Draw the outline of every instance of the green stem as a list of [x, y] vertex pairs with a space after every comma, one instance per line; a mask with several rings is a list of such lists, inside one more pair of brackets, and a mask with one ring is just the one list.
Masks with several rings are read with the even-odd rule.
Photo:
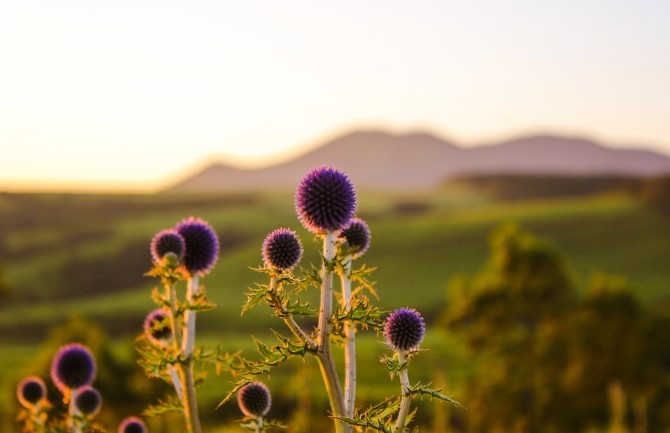
[[[344, 405], [344, 400], [341, 386], [331, 351], [330, 338], [330, 321], [332, 314], [333, 286], [333, 273], [329, 268], [335, 257], [336, 249], [336, 232], [330, 231], [324, 235], [324, 246], [323, 250], [324, 262], [322, 266], [322, 283], [318, 324], [317, 357], [329, 400], [333, 416], [346, 416]], [[335, 420], [336, 433], [343, 433], [352, 431], [350, 426], [339, 420]]]
[[[356, 329], [354, 324], [350, 321], [346, 321], [344, 325], [344, 331], [346, 338], [344, 350], [345, 364], [344, 404], [347, 417], [353, 418], [354, 413], [356, 389], [356, 354], [355, 337]], [[351, 282], [351, 272], [353, 256], [350, 254], [345, 257], [343, 264], [343, 271], [340, 276], [344, 306], [345, 311], [348, 312], [351, 308], [351, 299], [352, 295]]]
[[406, 419], [409, 411], [410, 403], [410, 387], [407, 369], [406, 356], [406, 351], [402, 350], [398, 350], [398, 361], [400, 366], [399, 375], [401, 386], [402, 396], [396, 424], [393, 430], [394, 433], [404, 433]]
[[276, 288], [277, 290], [277, 284], [276, 277], [271, 277], [269, 294], [271, 299], [271, 306], [281, 313], [281, 317], [291, 332], [304, 343], [305, 343], [310, 350], [316, 350], [317, 345], [295, 320], [292, 315], [285, 309], [277, 295]]

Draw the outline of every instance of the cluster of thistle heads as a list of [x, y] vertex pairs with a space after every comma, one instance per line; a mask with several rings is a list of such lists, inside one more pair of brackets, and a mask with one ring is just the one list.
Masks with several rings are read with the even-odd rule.
[[[99, 391], [92, 386], [97, 373], [95, 359], [89, 348], [76, 342], [60, 347], [53, 358], [50, 371], [51, 379], [58, 390], [62, 393], [64, 402], [69, 404], [67, 424], [87, 426], [99, 412], [102, 406], [102, 397]], [[43, 380], [37, 376], [29, 376], [20, 382], [17, 387], [17, 397], [19, 402], [30, 414], [28, 422], [44, 426], [47, 421], [47, 413], [51, 406], [47, 398], [47, 389]], [[146, 427], [141, 419], [134, 417], [129, 417], [120, 422], [118, 433], [146, 433]]]
[[[347, 175], [334, 167], [322, 166], [311, 171], [300, 181], [295, 197], [295, 207], [299, 220], [308, 231], [316, 235], [335, 234], [344, 251], [353, 259], [361, 257], [369, 248], [371, 241], [370, 229], [364, 220], [355, 216], [357, 200], [355, 189]], [[151, 240], [150, 249], [153, 262], [159, 265], [182, 269], [189, 278], [203, 276], [211, 271], [218, 259], [220, 246], [217, 234], [210, 224], [199, 218], [190, 217], [179, 222], [172, 228], [161, 230]], [[90, 350], [82, 345], [74, 343], [62, 347], [54, 357], [51, 369], [51, 378], [66, 400], [72, 399], [70, 406], [72, 414], [87, 420], [92, 419], [99, 411], [102, 404], [102, 396], [92, 385], [96, 372], [96, 364]], [[302, 243], [295, 231], [288, 228], [278, 228], [269, 233], [262, 243], [262, 257], [265, 267], [275, 273], [287, 273], [297, 267], [303, 255]], [[383, 332], [387, 345], [396, 352], [408, 352], [419, 348], [425, 333], [425, 323], [420, 314], [412, 308], [399, 308], [386, 317]], [[271, 404], [271, 396], [267, 386], [261, 382], [254, 381], [240, 388], [237, 395], [238, 407], [247, 418], [262, 418], [268, 414]], [[150, 312], [144, 322], [144, 333], [149, 342], [158, 346], [167, 346], [173, 336], [169, 310], [160, 307]], [[46, 387], [40, 378], [32, 376], [21, 382], [18, 388], [18, 399], [25, 408], [36, 414], [46, 407]], [[138, 417], [128, 417], [119, 426], [119, 433], [146, 433], [146, 426]]]
[[181, 221], [172, 228], [163, 230], [156, 234], [152, 240], [150, 247], [153, 261], [159, 263], [165, 260], [172, 260], [182, 265], [190, 275], [204, 275], [210, 272], [218, 259], [220, 247], [218, 237], [214, 229], [202, 219], [190, 217]]

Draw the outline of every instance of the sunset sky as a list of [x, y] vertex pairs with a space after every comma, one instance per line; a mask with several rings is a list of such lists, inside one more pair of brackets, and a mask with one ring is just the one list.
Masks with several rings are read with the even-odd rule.
[[216, 157], [249, 167], [291, 157], [343, 132], [361, 128], [382, 128], [398, 132], [423, 129], [467, 145], [541, 131], [588, 136], [616, 146], [642, 146], [670, 154], [670, 1], [468, 1], [358, 1], [319, 2], [304, 0], [260, 1], [72, 1], [22, 0], [0, 4], [0, 191], [48, 190], [153, 190]]

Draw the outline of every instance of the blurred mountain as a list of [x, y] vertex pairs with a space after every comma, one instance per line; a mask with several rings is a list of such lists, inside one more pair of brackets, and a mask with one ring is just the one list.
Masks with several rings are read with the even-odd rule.
[[670, 156], [644, 150], [610, 148], [586, 139], [544, 135], [530, 136], [493, 144], [465, 148], [427, 133], [396, 135], [381, 131], [363, 131], [345, 135], [326, 143], [322, 146], [293, 160], [272, 166], [258, 169], [241, 169], [222, 163], [214, 164], [169, 188], [170, 192], [189, 192], [244, 191], [275, 189], [292, 189], [309, 169], [325, 164], [337, 167], [345, 171], [359, 189], [378, 190], [413, 190], [435, 188], [453, 177], [493, 174], [593, 175], [648, 176], [670, 173]]

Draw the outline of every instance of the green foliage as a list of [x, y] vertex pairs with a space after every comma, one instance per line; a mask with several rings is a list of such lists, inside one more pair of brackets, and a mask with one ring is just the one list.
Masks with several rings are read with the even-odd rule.
[[665, 413], [670, 380], [669, 350], [659, 350], [655, 338], [669, 338], [670, 328], [658, 324], [667, 316], [645, 308], [631, 292], [623, 280], [600, 274], [594, 275], [585, 298], [576, 297], [574, 278], [560, 255], [546, 244], [514, 226], [504, 226], [493, 232], [490, 259], [484, 269], [471, 280], [462, 280], [451, 286], [449, 307], [445, 315], [445, 324], [476, 350], [479, 367], [465, 398], [469, 406], [467, 432], [481, 432], [494, 430], [513, 431], [582, 431], [592, 425], [607, 426], [614, 411], [608, 398], [612, 387], [620, 387], [624, 396], [649, 410], [647, 414], [631, 409], [623, 419], [634, 425], [649, 425], [653, 432], [665, 424], [658, 423]]

